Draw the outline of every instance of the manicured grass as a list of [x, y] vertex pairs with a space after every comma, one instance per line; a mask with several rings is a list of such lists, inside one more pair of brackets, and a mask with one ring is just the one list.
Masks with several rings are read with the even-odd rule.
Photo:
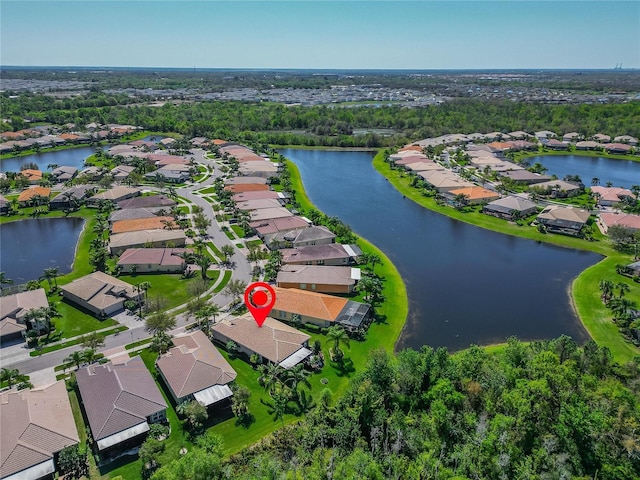
[[61, 338], [69, 338], [85, 334], [100, 329], [111, 327], [119, 324], [111, 318], [100, 320], [86, 311], [80, 309], [64, 299], [56, 303], [56, 307], [61, 317], [55, 317], [54, 321], [56, 325], [56, 330], [61, 332]]
[[223, 230], [223, 231], [228, 238], [233, 241], [234, 239], [235, 241], [235, 235], [229, 230]]
[[238, 238], [244, 238], [245, 236], [244, 230], [237, 225], [231, 225], [231, 228]]
[[223, 255], [219, 248], [212, 242], [207, 242], [206, 245], [214, 252], [215, 256], [221, 259], [223, 256]]
[[151, 343], [151, 339], [144, 339], [125, 345], [125, 350], [130, 350], [143, 345]]
[[[38, 356], [48, 353], [66, 348], [72, 346], [77, 345], [81, 343], [81, 339], [77, 338], [78, 339], [71, 340], [53, 345], [46, 346], [37, 350], [33, 350], [29, 353], [31, 357]], [[120, 326], [113, 329], [104, 332], [105, 336], [108, 335], [128, 330], [128, 327], [124, 326]]]
[[599, 289], [599, 282], [604, 279], [610, 280], [615, 284], [624, 281], [631, 289], [625, 296], [640, 306], [640, 284], [633, 282], [630, 278], [617, 274], [615, 268], [616, 264], [625, 264], [630, 263], [630, 257], [621, 255], [612, 255], [581, 273], [573, 282], [572, 291], [572, 297], [579, 316], [592, 338], [600, 345], [608, 347], [611, 351], [615, 360], [619, 362], [625, 362], [640, 354], [640, 350], [621, 335], [618, 328], [612, 320], [612, 313], [601, 301]]
[[128, 283], [135, 285], [145, 282], [149, 282], [151, 286], [147, 291], [148, 297], [154, 297], [158, 296], [167, 300], [167, 309], [173, 308], [187, 302], [191, 297], [187, 289], [188, 284], [194, 281], [195, 277], [187, 279], [181, 278], [181, 274], [138, 274], [134, 276], [130, 275], [120, 275], [119, 279]]
[[[87, 440], [87, 429], [81, 409], [76, 391], [69, 391], [68, 394], [74, 419], [79, 436], [80, 442], [80, 446], [88, 449]], [[91, 452], [89, 451], [87, 456], [89, 465], [89, 478], [99, 478], [99, 475], [95, 460]]]
[[218, 293], [224, 289], [231, 278], [232, 276], [232, 271], [230, 270], [225, 270], [223, 276], [223, 277], [219, 285], [216, 286], [213, 292]]
[[254, 240], [253, 240], [245, 242], [246, 247], [248, 248], [256, 246], [259, 246], [257, 247], [264, 245], [263, 241], [258, 239]]
[[199, 192], [197, 193], [204, 194], [213, 194], [215, 193], [215, 189], [212, 187], [207, 187], [197, 191]]

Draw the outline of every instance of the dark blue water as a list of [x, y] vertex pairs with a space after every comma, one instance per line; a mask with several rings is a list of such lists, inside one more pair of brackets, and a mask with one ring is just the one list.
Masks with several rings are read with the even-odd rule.
[[406, 284], [409, 298], [409, 317], [397, 346], [418, 348], [424, 344], [447, 347], [452, 350], [464, 348], [472, 344], [487, 344], [502, 342], [513, 334], [524, 340], [547, 339], [566, 334], [581, 342], [589, 337], [571, 308], [569, 291], [572, 280], [583, 270], [601, 259], [600, 255], [547, 245], [478, 228], [432, 212], [403, 197], [387, 180], [373, 169], [370, 153], [302, 150], [282, 150], [282, 154], [292, 160], [300, 170], [306, 191], [316, 206], [328, 215], [337, 216], [350, 225], [355, 232], [371, 241], [389, 256], [400, 272]]
[[71, 272], [77, 243], [85, 221], [80, 218], [42, 218], [40, 219], [28, 219], [2, 224], [0, 231], [0, 271], [5, 272], [7, 278], [13, 280], [15, 284], [21, 284], [41, 277], [45, 268], [58, 267], [61, 274]]
[[95, 153], [95, 147], [84, 147], [44, 152], [25, 156], [8, 158], [0, 160], [0, 171], [5, 172], [10, 171], [19, 172], [22, 165], [32, 162], [38, 165], [39, 169], [44, 172], [50, 164], [56, 164], [59, 166], [69, 166], [82, 169], [84, 164], [84, 160]]
[[591, 186], [593, 177], [599, 179], [600, 185], [605, 186], [609, 181], [616, 187], [628, 188], [640, 184], [640, 163], [629, 160], [573, 155], [547, 155], [533, 157], [528, 159], [531, 165], [538, 162], [548, 168], [547, 174], [556, 176], [561, 179], [568, 175], [578, 175], [586, 186]]

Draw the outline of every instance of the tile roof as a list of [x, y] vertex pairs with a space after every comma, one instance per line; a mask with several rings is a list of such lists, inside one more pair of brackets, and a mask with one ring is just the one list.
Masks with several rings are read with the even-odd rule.
[[358, 270], [351, 267], [335, 266], [294, 265], [283, 265], [277, 275], [276, 284], [279, 286], [284, 283], [291, 283], [298, 284], [303, 283], [307, 284], [340, 285], [354, 285], [355, 281], [354, 277], [353, 270]]
[[0, 297], [0, 321], [6, 318], [19, 319], [23, 317], [30, 310], [49, 306], [45, 291], [42, 287], [38, 289]]
[[348, 300], [344, 298], [327, 295], [295, 289], [286, 289], [274, 287], [276, 295], [276, 301], [273, 308], [282, 311], [334, 322], [348, 302]]
[[290, 249], [282, 249], [282, 263], [304, 262], [311, 261], [347, 258], [355, 258], [363, 253], [357, 245], [347, 245], [331, 243], [332, 244], [304, 246]]
[[167, 224], [173, 224], [175, 221], [174, 217], [168, 216], [153, 216], [150, 217], [134, 219], [130, 219], [115, 221], [112, 225], [111, 230], [113, 234], [144, 230], [163, 229], [165, 228]]
[[537, 218], [549, 221], [553, 223], [556, 222], [562, 223], [563, 222], [579, 223], [583, 224], [586, 223], [590, 215], [589, 211], [571, 207], [566, 207], [555, 205], [546, 207]]
[[232, 192], [233, 193], [247, 192], [256, 191], [265, 191], [270, 190], [269, 186], [264, 184], [239, 184], [235, 185], [229, 185], [224, 187], [224, 189]]
[[176, 347], [170, 349], [167, 353], [158, 358], [156, 363], [177, 399], [200, 391], [215, 385], [225, 385], [232, 381], [236, 378], [236, 372], [201, 330], [196, 330], [194, 332], [173, 338], [173, 343]]
[[49, 197], [51, 190], [50, 188], [42, 187], [38, 186], [34, 186], [29, 188], [22, 191], [19, 196], [18, 199], [19, 202], [23, 202], [28, 201], [37, 196]]
[[239, 202], [243, 201], [263, 199], [276, 199], [281, 198], [279, 192], [268, 190], [262, 190], [260, 191], [252, 191], [237, 193], [232, 196], [232, 200], [235, 202]]
[[517, 196], [508, 196], [488, 203], [486, 207], [491, 210], [504, 211], [508, 212], [513, 211], [524, 211], [529, 210], [536, 207], [535, 203], [527, 199]]
[[608, 228], [615, 225], [622, 226], [634, 230], [640, 230], [640, 215], [628, 214], [624, 213], [608, 212], [604, 212], [600, 214], [600, 216], [603, 222]]
[[635, 199], [636, 197], [631, 190], [625, 188], [615, 187], [592, 186], [591, 189], [592, 193], [598, 194], [601, 200], [616, 202], [621, 201], [623, 197], [629, 197]]
[[5, 478], [53, 458], [56, 453], [68, 446], [80, 443], [64, 381], [59, 381], [43, 388], [17, 391], [13, 390], [0, 393], [0, 478]]
[[462, 194], [466, 196], [469, 200], [490, 199], [495, 199], [499, 197], [499, 195], [497, 192], [490, 190], [477, 186], [470, 187], [466, 187], [458, 189], [450, 190], [448, 194], [457, 195]]
[[124, 200], [118, 202], [118, 207], [122, 209], [155, 207], [171, 207], [176, 205], [176, 202], [165, 195], [160, 194], [158, 195], [151, 195], [141, 196]]
[[139, 195], [141, 189], [122, 186], [118, 186], [111, 189], [105, 191], [101, 193], [95, 195], [90, 198], [93, 200], [100, 200], [100, 199], [117, 201], [129, 196]]
[[113, 211], [109, 217], [109, 221], [113, 223], [121, 220], [125, 220], [145, 218], [150, 218], [156, 216], [157, 213], [165, 207], [149, 207], [147, 208], [131, 208]]
[[181, 248], [131, 248], [124, 251], [121, 255], [117, 263], [119, 265], [130, 265], [143, 264], [169, 266], [170, 265], [182, 265], [183, 259], [176, 255], [187, 251], [187, 249]]
[[311, 222], [301, 217], [295, 216], [287, 217], [266, 220], [253, 222], [250, 224], [259, 234], [264, 235], [281, 231], [287, 231], [308, 226]]
[[174, 241], [183, 242], [186, 238], [184, 230], [151, 229], [153, 230], [146, 230], [134, 231], [111, 235], [110, 240], [109, 247], [113, 249], [128, 246], [143, 245], [149, 242], [165, 242]]
[[132, 285], [102, 272], [97, 271], [75, 280], [70, 283], [60, 287], [63, 293], [68, 293], [80, 299], [89, 305], [101, 310], [105, 310], [112, 306], [122, 302], [122, 298], [136, 298], [140, 295]]
[[266, 178], [250, 176], [242, 176], [240, 177], [234, 177], [225, 181], [225, 185], [248, 184], [266, 184], [267, 180]]
[[219, 322], [212, 328], [214, 337], [222, 335], [238, 344], [274, 363], [279, 363], [300, 349], [309, 340], [310, 336], [296, 329], [270, 317], [266, 318], [262, 327], [258, 327], [254, 320], [249, 314], [234, 318], [228, 318]]
[[116, 365], [109, 363], [102, 365], [93, 365], [79, 369], [76, 373], [77, 383], [94, 439], [99, 440], [127, 429], [146, 421], [147, 417], [166, 408], [166, 403], [154, 380], [140, 357], [137, 356], [127, 361]]

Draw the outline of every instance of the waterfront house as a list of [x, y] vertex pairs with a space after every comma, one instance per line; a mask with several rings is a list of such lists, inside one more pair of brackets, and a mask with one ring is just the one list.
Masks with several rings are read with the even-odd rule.
[[146, 230], [134, 231], [111, 235], [109, 246], [110, 252], [115, 255], [119, 255], [128, 248], [149, 248], [153, 247], [160, 248], [168, 248], [183, 247], [186, 242], [186, 236], [184, 230], [180, 230], [155, 229], [153, 230]]
[[51, 189], [47, 187], [33, 186], [22, 191], [18, 197], [18, 201], [21, 206], [25, 206], [38, 197], [42, 197], [48, 200], [51, 193]]
[[0, 478], [7, 480], [34, 480], [52, 477], [57, 468], [56, 462], [59, 452], [65, 448], [80, 443], [65, 383], [61, 380], [44, 387], [27, 390], [11, 390], [0, 393]]
[[549, 180], [551, 181], [534, 184], [536, 185], [530, 188], [537, 190], [542, 190], [542, 194], [557, 198], [562, 198], [569, 197], [581, 194], [584, 190], [583, 186], [561, 180]]
[[253, 222], [249, 225], [256, 230], [257, 234], [260, 238], [264, 239], [266, 235], [273, 234], [280, 232], [285, 232], [307, 227], [312, 223], [308, 219], [298, 216], [289, 216], [291, 217], [286, 217]]
[[61, 166], [52, 170], [51, 175], [57, 182], [65, 182], [71, 180], [75, 177], [78, 172], [78, 168], [67, 166]]
[[557, 233], [573, 236], [580, 236], [582, 228], [586, 225], [590, 215], [589, 211], [576, 208], [556, 205], [552, 205], [546, 207], [537, 217], [536, 221], [544, 226], [548, 232]]
[[128, 177], [135, 169], [135, 166], [123, 165], [119, 165], [114, 167], [110, 172], [113, 177], [114, 181], [122, 181]]
[[38, 183], [42, 180], [43, 176], [43, 175], [42, 171], [33, 169], [24, 169], [19, 172], [19, 174], [26, 178], [32, 186]]
[[329, 293], [348, 294], [353, 293], [357, 282], [361, 277], [361, 272], [359, 268], [336, 266], [293, 265], [283, 265], [277, 275], [276, 282], [277, 286], [283, 288], [294, 288], [322, 293]]
[[514, 220], [518, 218], [522, 218], [527, 217], [533, 214], [537, 211], [537, 205], [533, 202], [520, 196], [511, 195], [500, 199], [492, 201], [483, 207], [483, 213], [508, 220]]
[[312, 352], [307, 348], [310, 336], [286, 324], [269, 317], [267, 317], [260, 328], [249, 313], [239, 317], [228, 317], [215, 324], [212, 328], [212, 336], [214, 340], [224, 345], [231, 340], [238, 345], [239, 352], [249, 357], [256, 353], [260, 363], [267, 362], [277, 364], [286, 369], [293, 367], [308, 357]]
[[575, 145], [577, 150], [595, 150], [601, 148], [601, 144], [595, 141], [578, 141]]
[[66, 189], [60, 192], [60, 194], [50, 200], [49, 207], [52, 210], [58, 209], [61, 210], [71, 207], [73, 205], [79, 206], [83, 204], [86, 198], [94, 194], [97, 189], [97, 187], [90, 185], [78, 185]]
[[63, 297], [81, 307], [91, 312], [99, 317], [106, 317], [111, 315], [124, 309], [125, 302], [130, 301], [138, 302], [142, 301], [142, 292], [138, 290], [132, 285], [102, 272], [97, 271], [85, 276], [79, 278], [66, 285], [60, 287]]
[[255, 191], [243, 192], [234, 194], [231, 198], [236, 203], [244, 201], [264, 199], [278, 199], [282, 204], [287, 203], [290, 199], [288, 195], [282, 192], [278, 192], [270, 190], [263, 190], [259, 191]]
[[466, 187], [458, 189], [454, 189], [444, 193], [442, 195], [446, 202], [453, 205], [456, 201], [456, 197], [459, 195], [464, 195], [467, 204], [474, 205], [480, 204], [500, 198], [500, 196], [497, 192], [477, 186], [473, 186], [471, 187]]
[[151, 207], [147, 208], [130, 208], [118, 210], [113, 211], [109, 216], [109, 220], [110, 224], [122, 220], [140, 219], [153, 217], [160, 214], [165, 213], [167, 209], [163, 207]]
[[184, 271], [184, 260], [178, 255], [186, 252], [187, 250], [183, 248], [131, 248], [124, 251], [118, 260], [117, 265], [121, 268], [123, 273], [129, 273], [133, 272], [142, 273], [154, 273], [158, 272], [177, 273]]
[[636, 196], [630, 190], [625, 188], [615, 187], [591, 186], [591, 192], [595, 197], [598, 204], [602, 206], [612, 206], [627, 199], [635, 200]]
[[461, 188], [474, 186], [474, 184], [464, 180], [452, 172], [446, 171], [431, 170], [429, 171], [418, 172], [418, 175], [423, 178], [426, 183], [430, 185], [439, 193], [443, 193], [452, 190]]
[[435, 162], [431, 161], [425, 161], [421, 162], [416, 162], [403, 165], [405, 169], [416, 173], [430, 171], [439, 171], [444, 172], [445, 168], [441, 165]]
[[228, 179], [224, 180], [224, 185], [252, 184], [267, 184], [269, 180], [263, 177], [251, 176], [238, 176], [240, 177], [235, 177]]
[[603, 145], [603, 147], [607, 153], [614, 154], [627, 154], [631, 152], [632, 146], [627, 144], [621, 143], [608, 143]]
[[611, 141], [611, 137], [609, 135], [603, 134], [597, 133], [599, 134], [595, 134], [592, 138], [596, 141], [600, 143], [608, 143]]
[[545, 147], [546, 147], [553, 150], [567, 150], [569, 146], [565, 143], [556, 139], [550, 139], [546, 142]]
[[636, 276], [640, 276], [640, 261], [638, 261], [627, 265], [627, 268], [630, 269], [631, 275]]
[[345, 298], [296, 289], [287, 289], [274, 287], [276, 294], [276, 300], [270, 316], [276, 319], [292, 323], [304, 324], [308, 323], [325, 328], [334, 325], [339, 325], [352, 332], [359, 331], [366, 328], [370, 320], [371, 309], [370, 305], [349, 300]]
[[253, 223], [258, 223], [262, 221], [273, 219], [284, 218], [293, 216], [293, 213], [289, 210], [283, 207], [267, 208], [258, 210], [254, 210], [250, 211], [250, 224], [253, 228]]
[[175, 201], [162, 194], [155, 195], [147, 195], [128, 199], [120, 201], [117, 204], [120, 209], [146, 208], [157, 207], [171, 208], [176, 205]]
[[76, 371], [76, 379], [81, 401], [91, 430], [92, 437], [99, 451], [103, 454], [110, 454], [132, 448], [141, 444], [150, 428], [149, 424], [165, 422], [167, 405], [153, 378], [140, 357], [136, 356], [121, 363], [110, 362], [102, 365], [90, 365]]
[[196, 330], [187, 334], [183, 334], [173, 338], [174, 347], [157, 359], [156, 366], [170, 393], [177, 404], [194, 399], [207, 407], [233, 396], [229, 383], [236, 379], [236, 372], [201, 330]]
[[28, 312], [35, 309], [44, 308], [48, 308], [49, 305], [45, 291], [42, 287], [38, 289], [27, 291], [5, 296], [0, 298], [0, 343], [5, 343], [15, 341], [23, 337], [27, 330], [32, 325], [27, 325], [25, 317]]
[[111, 230], [112, 234], [116, 234], [143, 230], [166, 229], [171, 229], [170, 227], [175, 227], [175, 219], [171, 216], [153, 216], [151, 217], [134, 219], [130, 219], [115, 221], [111, 226]]
[[329, 244], [306, 246], [281, 250], [282, 254], [282, 264], [315, 265], [342, 266], [351, 265], [357, 263], [357, 259], [362, 253], [361, 249], [356, 245], [347, 245], [331, 243]]
[[550, 138], [556, 138], [557, 134], [553, 132], [549, 131], [539, 131], [534, 133], [534, 135], [538, 140]]
[[638, 139], [629, 135], [622, 135], [620, 136], [616, 136], [613, 140], [613, 142], [617, 142], [627, 144], [631, 146], [636, 146], [638, 143]]
[[640, 215], [631, 214], [619, 212], [601, 212], [599, 216], [600, 218], [600, 224], [604, 233], [607, 234], [608, 230], [611, 226], [620, 226], [625, 228], [634, 232], [640, 231]]
[[320, 245], [324, 245], [331, 244], [335, 242], [336, 235], [332, 233], [329, 229], [323, 226], [308, 226], [310, 227], [275, 233], [264, 236], [264, 242], [270, 249], [293, 248], [305, 246]]
[[280, 199], [274, 199], [270, 199], [248, 200], [236, 203], [236, 208], [240, 210], [251, 211], [260, 210], [270, 208], [281, 208], [282, 206]]
[[533, 184], [546, 182], [551, 180], [551, 176], [530, 172], [526, 170], [522, 169], [523, 170], [511, 170], [501, 173], [502, 176], [509, 178], [516, 183], [523, 184]]
[[97, 205], [99, 202], [104, 201], [120, 202], [127, 199], [139, 196], [141, 193], [141, 189], [123, 186], [117, 186], [92, 196], [88, 200], [88, 204], [93, 205]]
[[236, 193], [248, 192], [257, 191], [266, 191], [271, 190], [269, 186], [265, 184], [235, 184], [233, 185], [228, 185], [224, 187], [224, 190], [230, 191], [235, 194]]
[[566, 143], [574, 143], [582, 139], [583, 137], [582, 135], [577, 132], [571, 132], [563, 135], [563, 142]]

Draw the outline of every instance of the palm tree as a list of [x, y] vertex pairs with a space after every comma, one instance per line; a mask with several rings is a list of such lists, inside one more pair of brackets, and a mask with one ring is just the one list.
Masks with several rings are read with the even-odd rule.
[[614, 286], [613, 282], [611, 280], [603, 279], [599, 283], [599, 288], [603, 302], [606, 304], [610, 298], [613, 292]]
[[31, 280], [27, 282], [26, 287], [28, 291], [36, 290], [42, 287], [39, 280]]
[[228, 264], [231, 256], [234, 254], [234, 247], [230, 245], [223, 245], [220, 250], [223, 256], [223, 263]]
[[246, 283], [239, 279], [231, 279], [225, 288], [225, 293], [229, 295], [234, 299], [234, 303], [237, 303], [247, 287]]
[[630, 289], [629, 285], [623, 282], [618, 282], [615, 286], [618, 290], [618, 298], [623, 298], [625, 294], [629, 292], [631, 290]]
[[0, 375], [0, 380], [2, 383], [6, 382], [8, 387], [12, 387], [16, 383], [20, 381], [21, 374], [18, 369], [14, 369], [2, 368]]
[[210, 320], [212, 317], [214, 325], [216, 321], [216, 317], [220, 314], [220, 307], [216, 304], [207, 304], [199, 310], [196, 314], [196, 319], [203, 324], [202, 328], [205, 333], [208, 333], [210, 324]]
[[344, 354], [340, 347], [341, 346], [350, 347], [350, 340], [346, 331], [342, 327], [334, 326], [329, 328], [327, 335], [327, 339], [333, 343], [332, 351], [334, 356], [340, 361], [342, 360]]
[[266, 365], [260, 365], [259, 370], [261, 373], [261, 378], [260, 382], [267, 392], [273, 395], [278, 385], [282, 383], [282, 378], [281, 378], [285, 371], [282, 367], [277, 364], [271, 362]]
[[309, 372], [303, 368], [305, 367], [301, 362], [290, 369], [286, 371], [285, 378], [285, 384], [288, 384], [296, 397], [298, 399], [298, 391], [297, 389], [300, 384], [307, 386], [307, 388], [311, 388], [311, 385], [307, 377], [309, 376]]
[[201, 275], [203, 279], [207, 279], [207, 269], [213, 265], [213, 260], [206, 254], [202, 254], [204, 255], [198, 255], [196, 264], [200, 267], [201, 271]]
[[85, 358], [82, 351], [75, 351], [65, 358], [64, 358], [63, 362], [66, 363], [73, 363], [77, 369], [79, 368], [80, 364], [84, 363]]
[[41, 279], [45, 279], [49, 282], [50, 291], [52, 291], [58, 287], [57, 282], [57, 276], [59, 276], [59, 267], [52, 267], [48, 268], [45, 268]]
[[15, 282], [11, 279], [7, 278], [5, 272], [0, 272], [0, 286], [3, 285], [10, 285], [14, 283]]
[[95, 349], [91, 348], [87, 348], [81, 352], [84, 361], [87, 363], [91, 364], [97, 361], [97, 353]]

